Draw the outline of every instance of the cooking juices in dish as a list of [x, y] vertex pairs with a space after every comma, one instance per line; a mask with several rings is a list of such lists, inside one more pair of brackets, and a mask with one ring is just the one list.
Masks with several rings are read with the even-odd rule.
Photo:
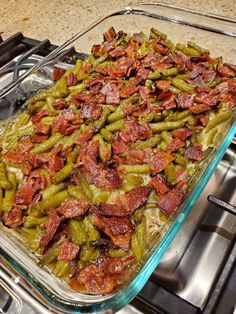
[[54, 68], [55, 86], [40, 92], [28, 100], [28, 109], [7, 124], [1, 136], [0, 197], [2, 222], [6, 227], [15, 229], [24, 240], [27, 246], [38, 255], [40, 265], [49, 267], [54, 275], [67, 281], [71, 288], [84, 293], [105, 295], [114, 292], [125, 278], [127, 271], [137, 265], [168, 218], [178, 208], [198, 170], [221, 140], [221, 130], [229, 128], [236, 97], [236, 66], [223, 62], [221, 58], [212, 57], [208, 51], [191, 42], [175, 45], [161, 32], [152, 28], [149, 35], [141, 33], [130, 35], [121, 31], [117, 32], [111, 27], [104, 35], [103, 44], [92, 46], [92, 53], [85, 61], [77, 60], [75, 67], [66, 71], [60, 68]]

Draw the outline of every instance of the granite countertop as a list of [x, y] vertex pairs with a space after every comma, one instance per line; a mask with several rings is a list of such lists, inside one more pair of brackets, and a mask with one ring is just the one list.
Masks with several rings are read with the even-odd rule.
[[[100, 16], [104, 15], [112, 9], [116, 9], [134, 4], [141, 1], [123, 0], [118, 1], [112, 0], [76, 0], [36, 0], [0, 0], [0, 33], [4, 40], [20, 30], [25, 36], [41, 40], [48, 38], [53, 43], [59, 45], [89, 24]], [[209, 13], [215, 14], [234, 19], [236, 16], [236, 0], [198, 0], [165, 0], [161, 2]]]

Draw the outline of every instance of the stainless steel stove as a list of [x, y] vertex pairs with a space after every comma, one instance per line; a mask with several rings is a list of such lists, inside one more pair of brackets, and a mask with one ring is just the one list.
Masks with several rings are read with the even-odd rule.
[[[143, 289], [130, 305], [123, 309], [120, 313], [138, 313], [195, 314], [199, 313], [210, 314], [227, 314], [236, 313], [236, 223], [235, 206], [220, 203], [219, 199], [236, 206], [236, 142], [233, 141], [214, 173], [204, 191], [196, 204], [170, 247], [162, 259], [159, 265]], [[32, 290], [29, 284], [17, 275], [6, 262], [4, 258], [5, 253], [0, 251], [0, 313], [24, 314], [53, 313], [61, 313], [50, 305]], [[5, 41], [0, 42], [0, 91], [25, 71], [30, 68], [55, 48], [48, 40], [41, 42], [24, 37], [20, 32]], [[10, 106], [6, 104], [0, 111], [1, 118], [7, 115]], [[211, 204], [207, 199], [210, 194], [218, 199], [210, 199]]]

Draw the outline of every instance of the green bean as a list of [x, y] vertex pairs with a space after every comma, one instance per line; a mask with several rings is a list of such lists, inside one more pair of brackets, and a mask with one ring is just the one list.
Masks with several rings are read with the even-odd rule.
[[143, 206], [139, 208], [133, 212], [131, 216], [133, 221], [134, 221], [135, 225], [136, 225], [142, 222], [144, 215], [145, 206]]
[[20, 114], [15, 121], [14, 129], [17, 130], [21, 127], [26, 125], [29, 121], [30, 119], [30, 115], [26, 112], [24, 112]]
[[190, 48], [183, 45], [184, 44], [177, 43], [176, 45], [176, 49], [179, 50], [185, 54], [189, 56], [192, 56], [197, 57], [201, 56], [200, 52], [193, 48]]
[[167, 130], [172, 130], [178, 128], [183, 127], [185, 123], [184, 121], [163, 121], [165, 122], [150, 123], [149, 125], [153, 132], [156, 133]]
[[39, 217], [44, 215], [47, 209], [53, 208], [54, 207], [58, 207], [61, 203], [67, 199], [68, 199], [69, 195], [67, 190], [63, 190], [58, 193], [53, 195], [54, 196], [48, 199], [44, 200], [43, 200], [32, 206], [31, 210], [30, 211], [30, 215], [35, 217]]
[[27, 216], [25, 220], [24, 225], [25, 228], [29, 228], [33, 227], [46, 223], [48, 221], [48, 217], [47, 216], [39, 217]]
[[89, 202], [90, 201], [90, 197], [89, 200], [86, 195], [83, 192], [79, 186], [77, 186], [69, 185], [68, 187], [68, 191], [69, 195], [73, 196], [74, 198], [81, 199], [85, 200]]
[[[128, 104], [132, 104], [136, 103], [140, 101], [140, 97], [138, 93], [136, 93], [131, 96], [125, 99], [124, 99], [120, 102], [120, 106], [122, 106], [123, 108], [123, 106]], [[109, 119], [108, 120], [110, 123]]]
[[109, 251], [109, 255], [112, 257], [123, 257], [127, 256], [127, 252], [121, 249], [116, 249], [110, 248]]
[[0, 187], [2, 187], [4, 189], [10, 189], [12, 188], [12, 184], [11, 183], [7, 177], [7, 174], [5, 164], [2, 162], [0, 162]]
[[101, 115], [99, 119], [96, 121], [94, 123], [95, 130], [98, 131], [102, 128], [103, 128], [109, 115], [110, 115], [110, 109], [106, 107], [103, 110]]
[[0, 189], [0, 215], [1, 217], [2, 210], [3, 196], [3, 190], [1, 186]]
[[165, 142], [169, 145], [171, 143], [172, 139], [172, 138], [171, 134], [167, 131], [162, 131], [161, 134], [161, 136]]
[[75, 131], [70, 135], [62, 138], [61, 143], [63, 147], [63, 151], [64, 150], [68, 147], [72, 146], [74, 144], [81, 133], [81, 130], [77, 130]]
[[34, 104], [29, 105], [28, 108], [30, 113], [32, 114], [38, 110], [42, 108], [46, 105], [46, 102], [44, 101], [39, 101]]
[[161, 72], [165, 77], [170, 76], [176, 76], [178, 73], [178, 69], [176, 68], [169, 68], [171, 69], [166, 69], [161, 71]]
[[69, 222], [70, 231], [72, 240], [75, 243], [79, 245], [81, 245], [87, 242], [88, 237], [83, 225], [82, 222], [74, 219], [70, 219]]
[[92, 203], [93, 197], [93, 193], [91, 188], [87, 181], [81, 172], [80, 171], [77, 175], [80, 183], [80, 187], [82, 191], [82, 193], [86, 195], [87, 199], [91, 201]]
[[42, 196], [42, 200], [45, 200], [50, 198], [57, 193], [64, 189], [65, 185], [64, 183], [59, 183], [61, 184], [55, 185], [53, 184], [48, 187], [40, 192], [40, 193]]
[[187, 159], [179, 154], [175, 154], [175, 163], [179, 164], [180, 165], [185, 166], [187, 163]]
[[73, 95], [74, 92], [76, 94], [87, 90], [86, 89], [86, 88], [84, 84], [85, 83], [81, 83], [73, 86], [68, 87], [68, 88], [70, 92], [70, 96]]
[[156, 136], [152, 137], [151, 138], [144, 141], [139, 140], [135, 142], [130, 144], [131, 147], [134, 148], [138, 149], [151, 148], [155, 147], [161, 142], [161, 138], [160, 135], [154, 135]]
[[62, 243], [60, 241], [55, 244], [55, 245], [48, 249], [41, 259], [39, 264], [41, 265], [39, 266], [44, 266], [50, 264], [55, 261], [56, 261], [60, 252]]
[[143, 177], [141, 176], [136, 175], [132, 174], [126, 174], [124, 180], [123, 185], [123, 189], [124, 187], [125, 191], [128, 191], [134, 188], [135, 187], [141, 186], [144, 182], [143, 181]]
[[84, 262], [88, 262], [94, 260], [96, 260], [97, 259], [99, 255], [99, 251], [98, 249], [94, 247], [89, 244], [87, 244], [83, 246], [80, 253], [80, 260]]
[[93, 194], [93, 203], [96, 204], [101, 202], [105, 203], [106, 202], [108, 198], [110, 193], [109, 192], [102, 189], [98, 188], [97, 187], [93, 185], [92, 187], [91, 185], [91, 187]]
[[150, 166], [147, 164], [144, 164], [140, 165], [121, 165], [121, 170], [122, 170], [126, 173], [130, 173], [145, 174], [150, 172]]
[[195, 87], [186, 83], [182, 80], [177, 78], [173, 78], [172, 81], [171, 80], [173, 86], [184, 92], [193, 92], [195, 89]]
[[167, 35], [154, 28], [151, 28], [151, 38], [160, 38], [164, 40], [168, 39], [167, 38]]
[[141, 45], [139, 50], [141, 55], [144, 56], [148, 53], [148, 48], [147, 50], [146, 42], [143, 42]]
[[94, 60], [93, 64], [93, 68], [96, 68], [97, 67], [108, 58], [108, 55], [106, 54], [104, 54]]
[[54, 107], [53, 106], [53, 105], [55, 101], [55, 99], [51, 96], [47, 96], [46, 99], [46, 107], [48, 111], [49, 109], [50, 115], [55, 116], [57, 115], [57, 109], [56, 111]]
[[176, 112], [172, 114], [171, 114], [165, 118], [165, 121], [176, 121], [181, 120], [183, 120], [181, 121], [186, 120], [193, 116], [192, 115], [190, 111], [191, 110], [186, 110], [182, 111]]
[[92, 221], [91, 217], [88, 214], [88, 217], [87, 215], [83, 221], [83, 225], [85, 229], [88, 236], [88, 241], [91, 242], [89, 241], [94, 241], [100, 238], [100, 234], [95, 228]]
[[125, 114], [121, 106], [118, 106], [115, 112], [111, 113], [108, 117], [108, 119], [107, 119], [109, 123], [111, 123], [119, 120], [124, 118], [125, 116]]
[[206, 49], [199, 46], [193, 42], [189, 41], [188, 42], [187, 44], [189, 48], [192, 48], [199, 52], [201, 55], [206, 54], [210, 54], [210, 51]]
[[74, 164], [72, 163], [67, 163], [64, 167], [55, 174], [54, 174], [53, 178], [53, 182], [56, 184], [61, 183], [61, 182], [69, 177], [74, 167]]
[[160, 71], [157, 70], [153, 72], [148, 75], [148, 79], [152, 80], [156, 80], [160, 78], [161, 76], [161, 75]]
[[20, 231], [21, 235], [23, 236], [25, 241], [26, 241], [26, 245], [32, 250], [36, 252], [38, 249], [41, 237], [42, 237], [42, 230], [38, 228], [28, 228], [22, 227]]
[[33, 153], [37, 154], [42, 153], [49, 150], [57, 144], [59, 140], [63, 137], [63, 135], [59, 133], [56, 133], [53, 135], [48, 139], [41, 143], [36, 145], [32, 148], [30, 152]]
[[224, 122], [232, 118], [232, 112], [230, 111], [226, 111], [224, 112], [220, 112], [211, 120], [210, 120], [205, 129], [205, 133], [208, 133], [210, 130]]
[[78, 75], [83, 65], [83, 60], [79, 59], [78, 60], [77, 58], [76, 63], [72, 71], [74, 74]]
[[136, 233], [135, 232], [132, 236], [131, 241], [131, 246], [133, 253], [138, 261], [139, 260], [140, 260], [142, 256], [143, 252], [142, 253], [142, 248], [140, 244], [139, 240]]
[[52, 125], [53, 122], [55, 117], [50, 116], [46, 116], [46, 117], [41, 118], [40, 122], [47, 125]]
[[104, 128], [102, 129], [101, 129], [100, 133], [104, 139], [108, 142], [112, 142], [115, 138], [115, 135], [110, 132], [110, 131], [105, 128]]
[[109, 143], [105, 143], [101, 135], [100, 134], [96, 134], [93, 138], [94, 141], [99, 141], [99, 155], [102, 161], [104, 161], [108, 160], [111, 154], [111, 145]]
[[171, 185], [175, 185], [176, 183], [176, 171], [175, 167], [173, 163], [171, 163], [165, 168], [164, 172], [167, 180]]
[[145, 252], [147, 239], [146, 238], [146, 218], [147, 217], [143, 216], [142, 222], [136, 226], [135, 231], [135, 232], [137, 235], [140, 245], [142, 249], [142, 256], [144, 252]]
[[139, 120], [140, 125], [141, 124], [146, 123], [150, 123], [155, 118], [157, 114], [154, 112], [150, 112], [150, 113], [146, 115], [146, 116]]
[[113, 132], [122, 130], [124, 128], [125, 124], [125, 120], [120, 120], [116, 121], [108, 125], [107, 125], [105, 129], [109, 131], [109, 132]]
[[208, 132], [207, 143], [208, 146], [214, 145], [214, 141], [215, 135], [216, 135], [218, 131], [217, 132], [217, 128], [214, 128], [212, 129]]
[[58, 260], [56, 263], [56, 265], [54, 269], [53, 270], [53, 274], [58, 277], [60, 278], [65, 277], [65, 276], [69, 278], [70, 273], [71, 269], [70, 263], [67, 261], [62, 260]]

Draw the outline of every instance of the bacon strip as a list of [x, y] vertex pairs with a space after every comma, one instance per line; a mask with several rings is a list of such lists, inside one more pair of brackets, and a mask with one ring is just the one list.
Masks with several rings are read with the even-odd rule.
[[73, 261], [71, 260], [75, 259], [78, 254], [80, 250], [80, 246], [74, 243], [67, 240], [65, 240], [62, 245], [58, 258], [58, 260]]
[[110, 237], [113, 243], [124, 250], [127, 251], [129, 250], [131, 238], [133, 233], [133, 227], [131, 221], [126, 217], [106, 217], [96, 214], [94, 214], [93, 221], [94, 225], [104, 232], [108, 237]]
[[182, 194], [179, 190], [175, 189], [173, 189], [169, 191], [163, 196], [158, 200], [157, 205], [167, 216], [170, 216], [172, 214], [179, 204], [183, 195]]
[[80, 216], [84, 216], [87, 212], [90, 206], [85, 200], [81, 200], [75, 199], [73, 200], [69, 200], [64, 202], [57, 208], [57, 212], [59, 212], [63, 217], [68, 218], [72, 218]]
[[189, 159], [196, 161], [200, 161], [202, 158], [202, 153], [203, 155], [202, 149], [202, 145], [200, 144], [194, 143], [190, 143], [190, 144], [187, 149], [186, 152], [185, 156]]

